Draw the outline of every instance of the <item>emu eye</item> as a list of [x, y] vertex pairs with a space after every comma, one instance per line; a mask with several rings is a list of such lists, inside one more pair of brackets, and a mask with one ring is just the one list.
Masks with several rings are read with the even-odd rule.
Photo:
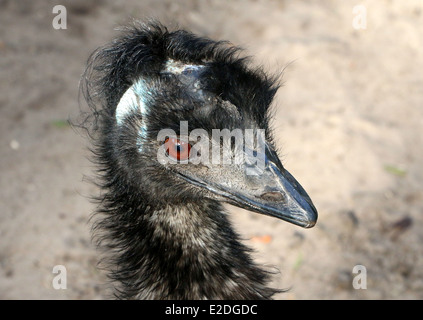
[[171, 138], [166, 138], [165, 142], [164, 142], [167, 154], [174, 159], [178, 160], [187, 160], [189, 157], [191, 146], [189, 143], [182, 141], [178, 138], [170, 137]]

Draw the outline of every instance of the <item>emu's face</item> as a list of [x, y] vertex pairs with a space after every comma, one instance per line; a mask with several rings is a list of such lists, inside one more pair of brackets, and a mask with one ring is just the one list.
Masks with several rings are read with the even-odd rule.
[[[206, 197], [223, 201], [260, 213], [273, 216], [304, 227], [313, 227], [317, 218], [317, 212], [306, 192], [282, 165], [271, 142], [266, 111], [268, 106], [257, 107], [258, 102], [249, 98], [260, 85], [247, 89], [241, 87], [233, 89], [225, 87], [225, 81], [221, 78], [218, 67], [210, 63], [199, 64], [182, 62], [168, 59], [159, 73], [139, 78], [125, 93], [117, 106], [115, 114], [115, 125], [119, 134], [117, 145], [126, 155], [127, 162], [124, 166], [132, 176], [139, 177], [143, 185], [148, 185], [150, 189], [143, 193], [161, 194], [164, 201], [172, 202], [187, 201], [193, 197]], [[271, 103], [265, 99], [262, 99], [261, 104]], [[252, 75], [235, 75], [241, 78]]]

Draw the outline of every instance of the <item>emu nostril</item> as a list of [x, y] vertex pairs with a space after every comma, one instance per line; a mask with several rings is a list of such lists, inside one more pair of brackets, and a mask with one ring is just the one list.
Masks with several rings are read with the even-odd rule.
[[285, 198], [283, 194], [277, 191], [273, 191], [271, 192], [267, 192], [262, 194], [260, 197], [262, 200], [269, 201], [277, 202], [285, 200]]

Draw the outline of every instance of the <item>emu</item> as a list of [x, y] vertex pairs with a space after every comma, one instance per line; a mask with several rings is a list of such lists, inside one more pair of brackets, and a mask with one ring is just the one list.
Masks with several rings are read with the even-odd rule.
[[[94, 238], [103, 249], [109, 277], [114, 284], [115, 297], [123, 299], [269, 299], [280, 290], [268, 287], [270, 273], [252, 261], [250, 249], [241, 243], [240, 237], [233, 229], [222, 203], [227, 203], [255, 212], [275, 217], [306, 228], [312, 227], [317, 221], [317, 212], [307, 193], [283, 166], [277, 154], [269, 124], [272, 114], [270, 106], [278, 87], [277, 78], [269, 76], [260, 68], [251, 68], [246, 58], [240, 57], [240, 49], [222, 41], [214, 41], [183, 30], [171, 31], [157, 22], [135, 24], [125, 29], [120, 36], [109, 44], [96, 50], [90, 57], [81, 82], [81, 90], [89, 106], [94, 125], [90, 133], [101, 193], [93, 227]], [[252, 143], [236, 144], [236, 137], [213, 139], [212, 131], [218, 129], [263, 132], [262, 137], [255, 135]], [[202, 158], [217, 147], [219, 151], [229, 151], [229, 160], [242, 159], [246, 161], [207, 161]], [[189, 132], [199, 128], [202, 134], [192, 141], [192, 136], [181, 132], [181, 122]], [[201, 153], [202, 161], [190, 161], [198, 158]], [[198, 146], [200, 141], [208, 143]]]

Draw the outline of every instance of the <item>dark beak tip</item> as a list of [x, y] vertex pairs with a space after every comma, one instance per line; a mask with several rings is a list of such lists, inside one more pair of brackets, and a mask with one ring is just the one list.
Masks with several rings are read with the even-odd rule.
[[314, 227], [316, 225], [317, 221], [317, 218], [316, 220], [312, 220], [307, 223], [304, 227], [304, 228], [308, 229]]
[[317, 222], [318, 218], [318, 214], [316, 209], [313, 205], [312, 207], [312, 211], [308, 213], [307, 220], [307, 224], [303, 227], [307, 228], [311, 228], [315, 226]]

